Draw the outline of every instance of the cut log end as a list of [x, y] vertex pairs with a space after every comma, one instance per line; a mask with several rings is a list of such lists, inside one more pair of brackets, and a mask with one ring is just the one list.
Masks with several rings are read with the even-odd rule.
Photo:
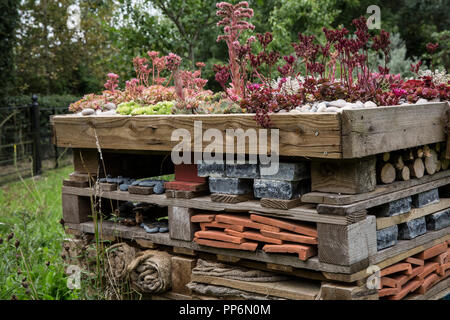
[[409, 170], [410, 168], [410, 173], [411, 177], [416, 178], [422, 178], [424, 175], [425, 169], [424, 162], [421, 160], [423, 159], [418, 158], [408, 164]]
[[436, 151], [432, 150], [429, 150], [429, 156], [426, 156], [424, 162], [426, 172], [430, 175], [434, 174], [437, 170], [437, 166], [438, 158]]
[[402, 181], [406, 181], [410, 180], [410, 171], [409, 167], [405, 166], [401, 169], [397, 169], [396, 171], [397, 175], [397, 180]]
[[396, 178], [396, 171], [393, 165], [389, 163], [387, 163], [383, 165], [380, 172], [380, 181], [385, 184], [388, 184], [394, 182]]

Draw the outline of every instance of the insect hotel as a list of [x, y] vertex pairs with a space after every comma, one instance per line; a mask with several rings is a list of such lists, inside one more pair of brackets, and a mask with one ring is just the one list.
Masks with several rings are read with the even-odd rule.
[[[173, 164], [170, 153], [179, 142], [171, 139], [173, 130], [184, 129], [193, 137], [197, 120], [202, 122], [202, 134], [210, 128], [219, 129], [225, 137], [227, 129], [259, 129], [252, 114], [211, 115], [109, 116], [89, 116], [69, 115], [52, 117], [54, 144], [73, 149], [74, 172], [64, 181], [62, 190], [63, 216], [67, 233], [75, 236], [64, 244], [67, 255], [75, 261], [80, 248], [96, 237], [105, 243], [107, 255], [113, 265], [109, 267], [111, 276], [118, 280], [131, 281], [133, 288], [150, 298], [169, 299], [265, 298], [270, 299], [432, 299], [441, 297], [449, 291], [450, 217], [450, 176], [446, 130], [448, 103], [433, 103], [348, 110], [336, 113], [276, 114], [271, 116], [272, 128], [279, 129], [279, 171], [271, 176], [263, 175], [263, 164], [231, 164], [225, 163]], [[245, 150], [249, 154], [256, 151], [246, 138]], [[224, 142], [225, 146], [236, 143], [229, 138]], [[159, 177], [169, 175], [165, 181]], [[203, 141], [203, 148], [210, 143]]]

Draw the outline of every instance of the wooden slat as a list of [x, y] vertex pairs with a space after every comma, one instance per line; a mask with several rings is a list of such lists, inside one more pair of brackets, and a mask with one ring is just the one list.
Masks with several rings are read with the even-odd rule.
[[302, 196], [302, 201], [306, 203], [315, 203], [337, 205], [351, 204], [357, 202], [374, 198], [379, 196], [388, 194], [405, 189], [445, 178], [450, 177], [450, 170], [445, 170], [432, 175], [427, 175], [419, 179], [413, 179], [406, 181], [399, 181], [386, 185], [378, 185], [374, 191], [354, 195], [348, 194], [343, 194], [319, 192], [311, 192]]
[[317, 209], [318, 213], [328, 214], [345, 215], [377, 206], [386, 203], [433, 189], [437, 188], [450, 183], [450, 176], [442, 179], [414, 186], [406, 189], [400, 190], [366, 200], [361, 201], [346, 205], [338, 205], [318, 204]]
[[[84, 117], [73, 115], [55, 116], [51, 119], [55, 129], [57, 145], [61, 147], [82, 148], [96, 148], [96, 136], [101, 148], [114, 149], [170, 151], [180, 141], [171, 141], [172, 132], [177, 129], [187, 129], [194, 140], [194, 121], [202, 121], [203, 132], [210, 128], [218, 129], [225, 134], [225, 129], [262, 129], [256, 122], [253, 114], [228, 114], [226, 115], [172, 115], [150, 116], [120, 116]], [[277, 114], [271, 116], [272, 128], [280, 128], [279, 145], [279, 154], [286, 156], [303, 156], [327, 158], [341, 158], [341, 132], [340, 115], [332, 113], [323, 113], [321, 114]], [[246, 143], [246, 149], [248, 153], [257, 153], [257, 145], [249, 144], [247, 138]], [[207, 146], [211, 142], [204, 142], [203, 147]], [[270, 152], [270, 140], [268, 149]], [[192, 140], [192, 151], [194, 145]]]
[[[122, 191], [114, 191], [108, 192], [104, 192], [96, 195], [104, 198], [124, 201], [143, 202], [158, 204], [164, 206], [174, 206], [214, 211], [243, 212], [251, 212], [259, 214], [295, 220], [314, 222], [320, 222], [332, 224], [345, 225], [350, 224], [346, 217], [329, 215], [319, 215], [315, 209], [315, 205], [305, 204], [288, 210], [284, 210], [272, 208], [266, 208], [261, 206], [259, 201], [252, 200], [236, 204], [212, 202], [210, 196], [206, 196], [190, 199], [168, 198], [164, 195], [158, 195], [154, 194], [148, 195], [137, 195]], [[84, 196], [89, 196], [94, 195], [94, 191], [88, 188], [83, 188], [63, 187], [63, 193]]]
[[444, 141], [446, 140], [445, 132], [447, 103], [443, 102], [440, 103], [429, 103], [421, 105], [413, 105], [397, 106], [377, 108], [368, 108], [352, 110], [344, 110], [342, 114], [342, 146], [343, 158], [357, 158], [397, 150]]
[[222, 286], [259, 294], [278, 297], [295, 300], [315, 300], [320, 290], [320, 283], [306, 280], [293, 280], [270, 282], [261, 282], [236, 280], [213, 276], [197, 275], [193, 274], [191, 280], [195, 282], [214, 285]]
[[389, 217], [381, 217], [376, 219], [377, 229], [378, 230], [390, 227], [391, 226], [402, 223], [438, 212], [448, 208], [450, 208], [450, 198], [441, 198], [439, 203], [426, 206], [422, 208], [416, 208], [407, 213], [395, 216]]

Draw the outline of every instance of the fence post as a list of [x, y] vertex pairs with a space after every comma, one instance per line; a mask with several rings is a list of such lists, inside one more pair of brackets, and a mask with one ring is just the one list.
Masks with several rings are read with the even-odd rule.
[[[59, 155], [58, 148], [56, 144], [54, 144], [54, 161], [55, 161], [54, 165], [54, 169], [57, 169], [59, 165], [58, 162]], [[54, 106], [53, 113], [55, 115], [57, 115], [57, 110], [56, 106]], [[53, 131], [52, 134], [54, 134]]]
[[42, 165], [40, 141], [40, 113], [38, 101], [38, 96], [34, 94], [32, 95], [31, 114], [31, 123], [33, 135], [33, 175], [35, 176], [41, 174]]

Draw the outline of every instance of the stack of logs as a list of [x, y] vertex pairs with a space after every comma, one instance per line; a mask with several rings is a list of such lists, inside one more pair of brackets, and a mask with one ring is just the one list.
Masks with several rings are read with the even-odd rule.
[[406, 181], [415, 178], [421, 178], [426, 174], [431, 175], [442, 170], [447, 170], [450, 164], [450, 160], [445, 158], [445, 148], [439, 143], [430, 146], [428, 145], [421, 147], [394, 152], [381, 154], [377, 161], [377, 177], [379, 183], [388, 184], [396, 181]]

